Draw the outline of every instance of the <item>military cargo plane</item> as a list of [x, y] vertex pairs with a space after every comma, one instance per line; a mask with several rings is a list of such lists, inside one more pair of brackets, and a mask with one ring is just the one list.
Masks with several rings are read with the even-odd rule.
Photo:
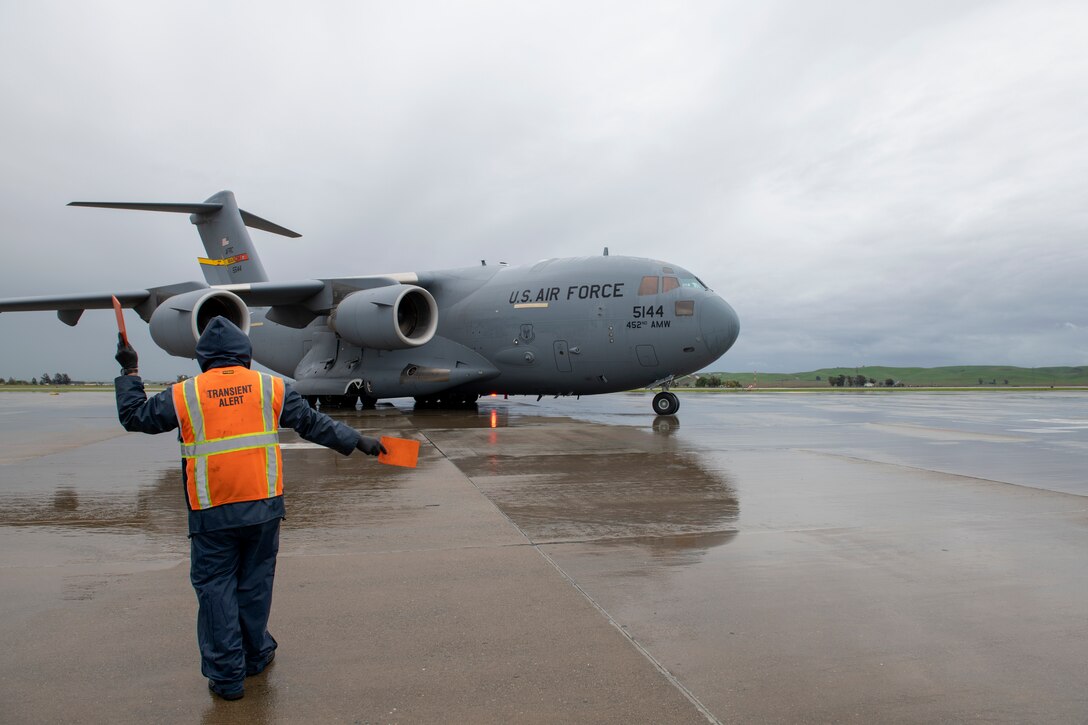
[[250, 335], [256, 362], [295, 380], [295, 390], [321, 407], [372, 406], [378, 399], [411, 396], [420, 404], [469, 405], [485, 394], [555, 396], [598, 394], [640, 388], [662, 388], [652, 401], [655, 414], [675, 414], [680, 402], [668, 388], [675, 378], [702, 369], [727, 351], [739, 335], [739, 320], [732, 307], [693, 274], [667, 262], [612, 255], [544, 260], [526, 266], [488, 265], [449, 270], [278, 282], [268, 279], [246, 227], [291, 237], [301, 235], [238, 208], [233, 192], [223, 190], [200, 203], [71, 202], [70, 206], [187, 213], [199, 232], [207, 256], [198, 258], [206, 282], [189, 282], [128, 292], [0, 299], [0, 311], [56, 310], [61, 321], [74, 326], [86, 309], [110, 309], [112, 294], [149, 324], [154, 343], [173, 356], [194, 358], [196, 341], [207, 322], [222, 314]]

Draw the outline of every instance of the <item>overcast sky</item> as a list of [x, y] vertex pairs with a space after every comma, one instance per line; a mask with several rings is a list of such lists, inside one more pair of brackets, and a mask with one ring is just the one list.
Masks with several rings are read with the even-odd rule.
[[[185, 216], [64, 207], [71, 200], [200, 201], [221, 189], [233, 189], [242, 208], [303, 233], [298, 241], [252, 232], [273, 279], [386, 273], [601, 253], [656, 257], [691, 269], [735, 307], [743, 325], [738, 343], [712, 370], [793, 372], [834, 365], [1088, 365], [1088, 4], [1081, 2], [524, 2], [73, 2], [0, 0], [1, 296], [110, 291], [199, 279], [200, 241]], [[72, 329], [47, 312], [0, 314], [0, 376], [27, 377], [63, 370], [78, 378], [109, 379], [115, 374], [111, 313], [91, 311]], [[196, 372], [195, 363], [157, 351], [142, 323], [130, 325], [147, 378]]]

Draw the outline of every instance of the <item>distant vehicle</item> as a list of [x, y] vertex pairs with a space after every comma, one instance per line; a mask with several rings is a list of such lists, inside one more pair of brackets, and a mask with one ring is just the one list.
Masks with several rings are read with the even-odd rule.
[[[118, 300], [148, 323], [155, 343], [173, 356], [194, 358], [196, 341], [209, 319], [222, 314], [251, 336], [255, 361], [295, 380], [295, 390], [321, 406], [370, 406], [382, 398], [413, 396], [420, 404], [471, 405], [483, 394], [534, 395], [589, 395], [641, 388], [662, 388], [652, 401], [655, 414], [674, 414], [680, 402], [668, 389], [673, 379], [703, 368], [725, 354], [739, 335], [739, 320], [733, 308], [693, 274], [668, 262], [608, 255], [544, 260], [524, 266], [488, 265], [449, 270], [278, 282], [268, 280], [246, 227], [291, 237], [300, 235], [238, 208], [233, 192], [223, 190], [201, 203], [71, 202], [72, 206], [187, 213], [199, 232], [207, 257], [198, 258], [206, 283], [191, 282], [117, 293]], [[111, 308], [111, 293], [0, 299], [0, 311], [55, 310], [64, 323], [75, 326], [85, 310]]]

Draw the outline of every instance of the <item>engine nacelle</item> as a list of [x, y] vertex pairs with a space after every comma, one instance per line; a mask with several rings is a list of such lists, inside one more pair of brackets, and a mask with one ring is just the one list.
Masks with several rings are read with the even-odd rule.
[[433, 296], [425, 289], [410, 285], [390, 285], [351, 293], [335, 308], [330, 317], [329, 326], [345, 340], [362, 348], [385, 350], [402, 349], [421, 346], [430, 341], [436, 332], [438, 319], [438, 308]]
[[249, 312], [243, 300], [233, 293], [225, 290], [201, 289], [169, 298], [154, 310], [149, 322], [151, 336], [157, 345], [173, 356], [195, 358], [196, 343], [207, 324], [216, 316], [221, 316], [231, 321], [248, 335], [250, 325]]

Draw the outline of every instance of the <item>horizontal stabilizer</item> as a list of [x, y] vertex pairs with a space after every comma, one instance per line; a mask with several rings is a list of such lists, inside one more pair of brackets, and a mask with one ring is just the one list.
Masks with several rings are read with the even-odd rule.
[[[224, 204], [211, 202], [195, 203], [144, 203], [122, 202], [77, 202], [70, 202], [67, 206], [167, 212], [205, 215], [220, 211]], [[239, 210], [243, 223], [248, 227], [292, 238], [298, 238], [303, 235], [257, 216], [244, 210]]]
[[246, 226], [252, 228], [291, 238], [298, 238], [302, 236], [301, 234], [261, 218], [244, 210], [239, 210], [242, 219]]
[[84, 202], [74, 201], [67, 206], [151, 211], [197, 214], [208, 214], [219, 210], [224, 206], [220, 203], [140, 203], [118, 202]]

